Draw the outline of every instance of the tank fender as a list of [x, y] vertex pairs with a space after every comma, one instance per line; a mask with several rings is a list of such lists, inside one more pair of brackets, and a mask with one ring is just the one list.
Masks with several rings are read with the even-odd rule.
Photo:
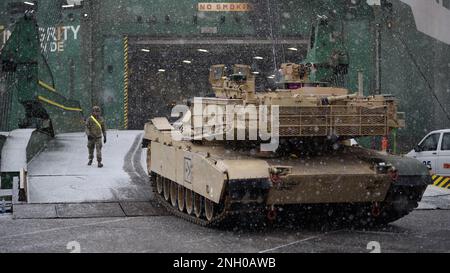
[[266, 201], [269, 190], [271, 188], [272, 184], [269, 178], [269, 164], [263, 160], [222, 160], [217, 163], [218, 167], [228, 174], [228, 193], [232, 200], [238, 201], [241, 203], [256, 201], [263, 204]]
[[193, 153], [184, 151], [181, 156], [183, 157], [183, 163], [177, 168], [179, 171], [177, 175], [178, 180], [183, 180], [183, 183], [186, 188], [190, 188], [195, 192], [211, 200], [216, 203], [219, 203], [223, 196], [227, 178], [226, 173], [219, 167], [218, 167], [216, 162], [206, 155], [201, 153]]
[[171, 136], [175, 135], [181, 139], [182, 137], [183, 136], [179, 135], [179, 131], [175, 130], [173, 126], [171, 125], [167, 119], [168, 118], [154, 118], [149, 122], [145, 124], [144, 129], [144, 134], [143, 139], [148, 142], [154, 141], [162, 139], [166, 140], [168, 142], [173, 142], [174, 140]]
[[381, 155], [377, 158], [379, 158], [385, 162], [385, 163], [390, 164], [395, 167], [399, 174], [397, 181], [395, 183], [396, 186], [424, 186], [432, 184], [432, 180], [429, 171], [427, 167], [419, 161], [415, 159], [406, 157], [389, 155]]
[[176, 147], [154, 141], [151, 143], [150, 152], [150, 165], [149, 172], [155, 173], [203, 196], [218, 204], [224, 192], [225, 185], [227, 180], [227, 176], [221, 169], [216, 166], [215, 161], [205, 154], [192, 152], [182, 149], [182, 147]]
[[373, 150], [364, 149], [359, 147], [351, 147], [347, 149], [352, 153], [358, 156], [361, 160], [377, 163], [383, 162], [392, 165], [398, 172], [398, 177], [395, 181], [394, 186], [406, 186], [423, 187], [432, 184], [432, 180], [429, 171], [427, 167], [419, 161], [415, 159], [403, 156], [399, 156], [388, 154], [383, 153]]
[[228, 174], [228, 180], [239, 180], [256, 179], [260, 179], [269, 178], [269, 172], [270, 166], [266, 161], [262, 160], [219, 160], [216, 165], [221, 169]]
[[144, 129], [144, 134], [143, 139], [150, 142], [151, 140], [152, 142], [152, 137], [151, 132], [155, 129], [151, 122], [149, 122], [145, 124]]

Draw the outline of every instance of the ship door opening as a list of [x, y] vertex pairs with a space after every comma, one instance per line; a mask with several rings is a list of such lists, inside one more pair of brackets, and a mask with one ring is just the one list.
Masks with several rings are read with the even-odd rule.
[[273, 75], [275, 74], [282, 62], [299, 62], [305, 57], [307, 46], [307, 41], [299, 40], [282, 41], [275, 47], [272, 41], [268, 40], [260, 41], [240, 41], [236, 40], [210, 41], [147, 41], [143, 39], [130, 39], [129, 60], [129, 72], [128, 129], [141, 130], [146, 122], [155, 117], [169, 117], [173, 106], [179, 104], [185, 104], [188, 98], [212, 95], [212, 90], [208, 83], [209, 70], [210, 66], [216, 64], [224, 64], [231, 69], [232, 64], [247, 64], [252, 66], [252, 70], [257, 74], [257, 90], [262, 91], [274, 85]]

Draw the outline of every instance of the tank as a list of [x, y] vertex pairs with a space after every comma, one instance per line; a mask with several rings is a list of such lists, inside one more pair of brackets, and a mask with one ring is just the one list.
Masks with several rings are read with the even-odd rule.
[[342, 46], [339, 35], [327, 18], [321, 17], [315, 24], [308, 53], [303, 63], [297, 64], [290, 63], [282, 64], [275, 76], [278, 83], [275, 89], [256, 90], [255, 78], [259, 75], [247, 65], [233, 65], [230, 69], [224, 64], [211, 66], [209, 80], [214, 93], [207, 97], [191, 99], [186, 106], [175, 106], [172, 113], [180, 118], [172, 123], [165, 117], [155, 118], [145, 125], [144, 143], [148, 147], [147, 162], [150, 181], [154, 189], [156, 199], [173, 214], [203, 226], [220, 226], [234, 216], [245, 215], [251, 218], [264, 216], [268, 222], [273, 222], [281, 215], [287, 215], [291, 218], [305, 216], [336, 216], [349, 222], [379, 225], [394, 221], [406, 215], [416, 208], [431, 180], [428, 169], [417, 160], [352, 145], [354, 137], [381, 137], [385, 141], [392, 131], [405, 126], [404, 114], [397, 111], [397, 99], [390, 95], [363, 96], [362, 88], [354, 94], [343, 86], [348, 65], [346, 53]]

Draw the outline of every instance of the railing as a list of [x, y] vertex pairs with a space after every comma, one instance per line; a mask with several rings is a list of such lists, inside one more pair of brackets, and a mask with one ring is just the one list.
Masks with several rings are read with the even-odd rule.
[[[1, 214], [12, 212], [14, 204], [24, 202], [28, 202], [28, 187], [27, 172], [24, 168], [18, 173], [3, 173], [0, 177], [0, 213]], [[7, 181], [1, 181], [5, 179]], [[5, 186], [6, 184], [6, 188], [2, 188]]]

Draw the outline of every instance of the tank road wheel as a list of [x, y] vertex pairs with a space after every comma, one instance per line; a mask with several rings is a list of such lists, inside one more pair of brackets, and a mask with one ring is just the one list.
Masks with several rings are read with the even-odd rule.
[[200, 218], [202, 214], [202, 204], [204, 200], [204, 197], [196, 193], [194, 193], [194, 213], [197, 218]]
[[175, 207], [177, 206], [178, 188], [178, 184], [176, 182], [172, 181], [170, 183], [170, 198], [172, 206]]
[[179, 185], [178, 186], [178, 205], [179, 211], [183, 212], [185, 208], [185, 188], [183, 186]]
[[207, 220], [210, 221], [214, 218], [215, 214], [215, 206], [214, 202], [206, 198], [205, 199], [205, 215]]
[[160, 196], [163, 192], [163, 177], [162, 177], [159, 175], [157, 175], [156, 180], [157, 192]]
[[194, 197], [193, 196], [193, 192], [191, 190], [187, 189], [185, 189], [185, 204], [186, 210], [189, 215], [192, 215], [194, 210], [194, 204], [193, 206], [194, 200], [193, 202]]
[[165, 200], [168, 201], [170, 200], [170, 185], [171, 181], [165, 178], [163, 178], [163, 191]]

